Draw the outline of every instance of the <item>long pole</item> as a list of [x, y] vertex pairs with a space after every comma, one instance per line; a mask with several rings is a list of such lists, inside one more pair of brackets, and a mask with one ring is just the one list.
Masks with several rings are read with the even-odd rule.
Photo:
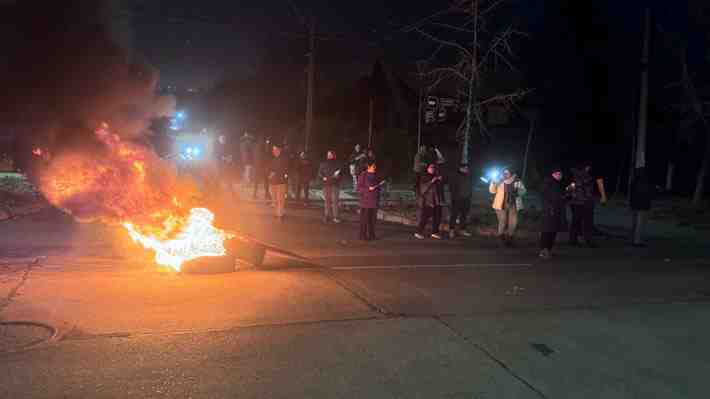
[[526, 176], [528, 164], [528, 159], [534, 131], [535, 123], [535, 119], [534, 117], [530, 119], [530, 124], [528, 136], [525, 150], [523, 168], [522, 173], [522, 177], [523, 181], [526, 181]]
[[417, 115], [418, 119], [418, 123], [417, 144], [417, 151], [421, 148], [422, 134], [422, 108], [423, 100], [422, 102], [423, 92], [423, 87], [421, 87], [421, 83], [422, 79], [421, 76], [421, 72], [420, 75], [420, 83], [419, 94], [418, 111]]
[[373, 126], [374, 110], [374, 99], [375, 98], [371, 97], [369, 103], [369, 117], [368, 138], [368, 148], [372, 147]]
[[650, 43], [650, 10], [648, 7], [645, 12], [644, 43], [641, 64], [641, 73], [640, 94], [638, 127], [636, 145], [636, 159], [635, 165], [636, 169], [645, 167], [646, 161], [645, 157], [646, 153], [647, 110], [648, 96], [648, 70]]
[[307, 152], [309, 147], [309, 141], [312, 133], [313, 125], [315, 78], [315, 18], [311, 16], [309, 27], [309, 49], [308, 84], [306, 118], [306, 130], [304, 150]]
[[[650, 23], [651, 18], [650, 9], [646, 8], [644, 20], [644, 39], [641, 63], [641, 71], [640, 94], [638, 121], [638, 129], [636, 138], [635, 169], [645, 168], [646, 163], [645, 155], [646, 153], [646, 136], [648, 92], [648, 74], [650, 43]], [[634, 212], [632, 227], [632, 241], [635, 243], [641, 237], [642, 229], [642, 224], [640, 221], [643, 216], [640, 212]]]

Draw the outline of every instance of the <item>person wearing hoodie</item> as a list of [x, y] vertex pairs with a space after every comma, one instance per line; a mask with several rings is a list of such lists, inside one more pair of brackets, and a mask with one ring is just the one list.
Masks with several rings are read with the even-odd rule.
[[590, 174], [591, 166], [587, 163], [583, 163], [581, 168], [573, 168], [571, 171], [573, 180], [570, 192], [571, 196], [570, 205], [572, 215], [572, 219], [569, 236], [570, 244], [574, 246], [579, 246], [578, 236], [583, 235], [586, 245], [591, 248], [597, 247], [593, 240], [594, 226], [594, 213], [595, 201], [594, 190], [595, 182], [594, 177]]
[[522, 181], [508, 169], [504, 169], [502, 175], [502, 181], [492, 180], [489, 186], [489, 192], [494, 195], [492, 207], [495, 210], [498, 221], [498, 229], [497, 234], [505, 246], [513, 246], [513, 239], [517, 228], [518, 218], [518, 212], [523, 209], [523, 197], [527, 191]]
[[375, 225], [377, 218], [377, 213], [379, 206], [380, 192], [383, 183], [378, 178], [376, 172], [377, 170], [375, 161], [369, 161], [365, 171], [359, 175], [358, 180], [357, 189], [360, 195], [360, 230], [359, 239], [366, 241], [376, 240], [375, 229]]
[[343, 175], [342, 171], [343, 167], [336, 158], [336, 153], [331, 150], [327, 152], [327, 159], [320, 164], [318, 175], [323, 185], [323, 193], [325, 201], [324, 210], [324, 220], [325, 224], [331, 220], [335, 223], [341, 223], [338, 218], [339, 214], [340, 181]]
[[458, 233], [468, 238], [472, 235], [466, 230], [468, 214], [471, 206], [472, 191], [473, 185], [470, 176], [470, 171], [467, 164], [462, 164], [451, 178], [449, 182], [449, 187], [451, 195], [451, 207], [449, 223], [449, 232], [450, 238], [455, 238]]
[[442, 238], [439, 231], [442, 213], [442, 206], [444, 202], [443, 191], [443, 177], [437, 173], [437, 166], [433, 163], [427, 166], [427, 173], [421, 179], [419, 187], [419, 194], [417, 199], [419, 211], [419, 220], [417, 232], [414, 234], [417, 239], [425, 239], [424, 232], [430, 219], [432, 219], [432, 231], [431, 238], [438, 239]]
[[543, 184], [542, 195], [543, 204], [542, 211], [540, 242], [541, 250], [539, 256], [544, 259], [549, 259], [551, 256], [557, 233], [567, 229], [566, 211], [565, 207], [571, 187], [563, 188], [562, 181], [563, 174], [560, 168], [553, 168], [550, 177], [546, 178]]

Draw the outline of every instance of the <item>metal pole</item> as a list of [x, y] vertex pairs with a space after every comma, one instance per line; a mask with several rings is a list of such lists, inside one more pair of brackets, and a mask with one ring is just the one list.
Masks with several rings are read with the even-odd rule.
[[309, 147], [309, 141], [312, 133], [313, 125], [313, 115], [314, 93], [315, 69], [315, 18], [312, 16], [309, 26], [309, 48], [308, 85], [307, 99], [306, 122], [306, 130], [304, 150], [307, 152]]
[[522, 173], [522, 177], [523, 181], [526, 181], [526, 178], [528, 162], [529, 153], [533, 136], [534, 129], [535, 123], [535, 119], [534, 117], [530, 119], [530, 125], [529, 130], [528, 137], [525, 150], [523, 168]]
[[648, 70], [650, 39], [650, 10], [648, 7], [645, 12], [645, 20], [643, 52], [641, 63], [641, 75], [640, 94], [639, 115], [637, 136], [636, 145], [636, 157], [635, 168], [641, 168], [645, 167], [646, 162], [645, 158], [646, 150], [647, 110], [648, 96]]
[[422, 87], [420, 87], [419, 92], [418, 117], [418, 125], [417, 146], [417, 152], [421, 146], [422, 134], [422, 101], [423, 91]]
[[374, 102], [374, 98], [370, 97], [369, 108], [369, 118], [368, 139], [368, 148], [372, 147], [373, 125]]
[[422, 117], [423, 95], [423, 66], [421, 62], [418, 62], [417, 64], [419, 75], [419, 83], [420, 85], [419, 89], [418, 108], [418, 115], [417, 113], [418, 120], [417, 143], [416, 152], [418, 152], [422, 142]]

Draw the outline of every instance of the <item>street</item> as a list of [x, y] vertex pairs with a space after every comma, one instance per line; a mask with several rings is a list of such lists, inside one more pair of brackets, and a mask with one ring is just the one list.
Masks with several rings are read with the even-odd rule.
[[233, 273], [174, 273], [155, 267], [150, 253], [133, 244], [122, 229], [96, 224], [78, 224], [53, 209], [0, 225], [0, 398], [152, 398], [157, 397], [224, 398], [706, 398], [705, 377], [710, 371], [710, 345], [705, 339], [710, 332], [710, 276], [708, 247], [691, 242], [653, 241], [650, 249], [632, 249], [620, 240], [602, 240], [600, 249], [570, 248], [562, 238], [556, 256], [547, 262], [537, 258], [534, 238], [523, 238], [516, 249], [502, 248], [494, 238], [477, 236], [464, 240], [413, 240], [411, 227], [378, 223], [379, 240], [369, 243], [357, 242], [357, 215], [347, 215], [345, 224], [321, 224], [319, 208], [291, 208], [284, 224], [275, 222], [265, 204], [242, 202], [215, 208], [218, 225], [244, 233], [307, 258], [308, 262], [269, 253], [262, 268], [241, 265]]

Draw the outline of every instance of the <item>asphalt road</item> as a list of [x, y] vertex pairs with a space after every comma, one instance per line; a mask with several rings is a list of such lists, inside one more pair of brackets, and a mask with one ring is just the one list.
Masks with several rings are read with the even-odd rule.
[[[414, 240], [408, 227], [380, 224], [378, 242], [358, 243], [354, 221], [338, 225], [321, 225], [317, 209], [293, 210], [285, 224], [275, 223], [264, 206], [232, 204], [216, 210], [221, 224], [309, 258], [308, 263], [270, 254], [263, 268], [241, 267], [236, 273], [176, 274], [160, 269], [116, 227], [76, 224], [66, 217], [51, 211], [0, 225], [0, 342], [11, 342], [0, 348], [0, 398], [151, 398], [155, 397], [350, 398], [708, 398], [705, 380], [710, 368], [710, 346], [705, 339], [710, 331], [710, 272], [707, 248], [683, 242], [656, 242], [649, 250], [632, 250], [619, 241], [606, 241], [597, 250], [560, 247], [553, 261], [539, 261], [532, 237], [522, 238], [517, 249], [504, 249], [488, 237], [452, 241]], [[45, 342], [22, 341], [23, 332], [2, 322], [32, 321], [53, 327], [55, 335]], [[36, 344], [25, 349], [22, 342]]]

